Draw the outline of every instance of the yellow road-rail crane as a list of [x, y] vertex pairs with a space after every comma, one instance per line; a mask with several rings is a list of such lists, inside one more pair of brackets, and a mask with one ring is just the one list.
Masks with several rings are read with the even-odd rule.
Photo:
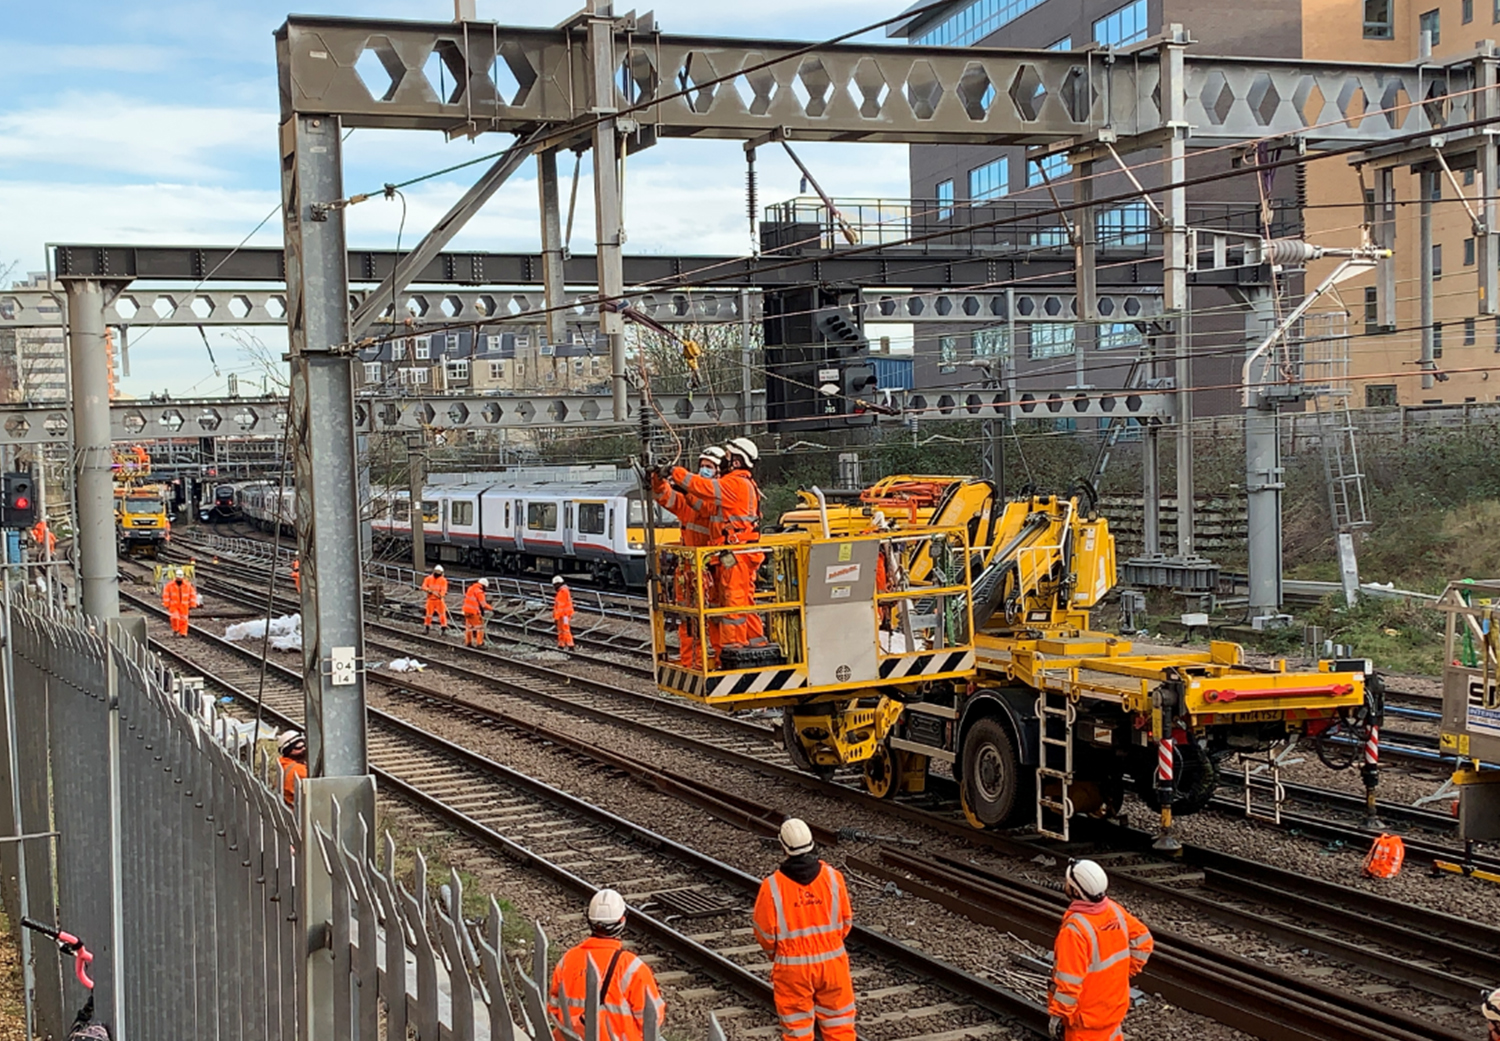
[[170, 523], [167, 504], [170, 492], [166, 485], [151, 483], [151, 458], [143, 446], [136, 445], [128, 452], [115, 451], [113, 460], [114, 500], [118, 552], [123, 556], [157, 556], [162, 546], [170, 537]]
[[[1500, 840], [1500, 624], [1500, 580], [1466, 580], [1450, 583], [1434, 606], [1447, 614], [1440, 752], [1457, 758], [1452, 783], [1457, 787], [1460, 835], [1470, 850], [1473, 842]], [[1437, 868], [1500, 883], [1500, 876], [1470, 865], [1438, 861]]]
[[[1367, 718], [1366, 673], [1357, 663], [1324, 662], [1308, 673], [1248, 666], [1237, 644], [1215, 641], [1206, 652], [1137, 653], [1129, 641], [1091, 628], [1090, 614], [1117, 583], [1115, 545], [1106, 520], [1094, 513], [1091, 489], [1067, 496], [1034, 495], [998, 504], [988, 483], [971, 478], [891, 477], [861, 496], [862, 505], [830, 510], [816, 492], [758, 544], [727, 549], [763, 556], [754, 612], [764, 622], [765, 644], [713, 650], [715, 628], [744, 616], [745, 607], [722, 607], [720, 547], [697, 550], [674, 546], [656, 552], [662, 586], [654, 624], [659, 688], [725, 710], [781, 707], [786, 747], [799, 766], [826, 777], [842, 764], [862, 763], [867, 790], [882, 796], [923, 791], [934, 763], [958, 781], [965, 814], [975, 827], [1006, 827], [1031, 819], [1042, 833], [1066, 839], [1074, 816], [1108, 816], [1119, 809], [1130, 777], [1143, 800], [1162, 813], [1162, 846], [1171, 846], [1171, 813], [1192, 813], [1207, 804], [1218, 782], [1216, 761], [1232, 753], [1264, 752], [1298, 736]], [[904, 494], [928, 495], [906, 512], [885, 508]], [[894, 528], [868, 531], [876, 503]]]

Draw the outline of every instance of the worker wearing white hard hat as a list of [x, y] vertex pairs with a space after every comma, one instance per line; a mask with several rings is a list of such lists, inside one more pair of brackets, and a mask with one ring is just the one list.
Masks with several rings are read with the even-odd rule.
[[1489, 1041], [1500, 1041], [1500, 987], [1485, 996], [1482, 1002], [1481, 1011], [1487, 1025]]
[[449, 590], [449, 584], [444, 574], [444, 568], [440, 564], [434, 566], [431, 573], [423, 579], [422, 588], [426, 595], [424, 614], [424, 626], [426, 631], [430, 633], [434, 620], [438, 623], [441, 634], [446, 635], [449, 623], [446, 600]]
[[295, 806], [296, 787], [299, 781], [308, 777], [306, 737], [298, 730], [288, 730], [278, 738], [279, 761], [283, 776], [282, 787], [284, 801], [290, 806]]
[[570, 590], [562, 574], [555, 574], [552, 579], [554, 590], [553, 617], [556, 628], [558, 647], [562, 650], [573, 650], [574, 640], [571, 629], [571, 621], [575, 611], [574, 605]]
[[[672, 484], [670, 467], [665, 475], [659, 471], [652, 475], [652, 490], [656, 503], [676, 517], [680, 527], [680, 546], [685, 549], [696, 549], [711, 545], [710, 523], [715, 511], [713, 502]], [[674, 554], [663, 569], [669, 582], [668, 596], [678, 607], [695, 610], [700, 604], [700, 588], [706, 604], [718, 603], [714, 586], [715, 572], [710, 568], [700, 568], [695, 557]], [[678, 649], [677, 662], [684, 667], [701, 670], [712, 665], [712, 659], [705, 655], [704, 641], [700, 637], [700, 620], [685, 610], [677, 619]], [[719, 446], [709, 445], [698, 454], [696, 478], [711, 483], [719, 478], [726, 453]], [[710, 619], [706, 627], [716, 636], [718, 627], [717, 619]], [[716, 655], [718, 642], [715, 638], [711, 645]]]
[[[584, 1036], [583, 1026], [586, 997], [592, 987], [597, 989], [602, 1037], [612, 1037], [617, 1041], [637, 1041], [643, 1037], [646, 1016], [655, 1014], [658, 1033], [664, 1020], [664, 1005], [651, 968], [621, 944], [628, 912], [622, 895], [613, 889], [600, 889], [590, 900], [585, 913], [591, 935], [564, 954], [552, 974], [549, 1002], [551, 1017], [569, 1034], [554, 1030], [557, 1041]], [[590, 965], [595, 979], [590, 980]]]
[[179, 567], [175, 569], [173, 577], [165, 583], [162, 589], [162, 603], [168, 614], [170, 627], [174, 635], [179, 638], [187, 638], [189, 631], [189, 614], [191, 609], [201, 605], [201, 598], [192, 582], [187, 579], [185, 570]]
[[486, 625], [485, 617], [492, 609], [485, 596], [489, 584], [486, 578], [481, 578], [471, 584], [466, 592], [463, 604], [464, 626], [464, 646], [483, 647]]
[[1055, 942], [1053, 975], [1049, 992], [1049, 1032], [1052, 1038], [1068, 1041], [1112, 1041], [1121, 1037], [1121, 1027], [1130, 1007], [1130, 979], [1144, 968], [1154, 947], [1151, 934], [1139, 920], [1107, 896], [1108, 876], [1098, 863], [1087, 859], [1069, 861], [1065, 871], [1064, 890], [1071, 901]]
[[786, 857], [776, 871], [762, 882], [754, 909], [754, 929], [757, 942], [772, 958], [771, 980], [783, 1041], [809, 1041], [816, 1027], [825, 1041], [855, 1041], [855, 994], [844, 940], [853, 924], [848, 888], [842, 873], [817, 857], [812, 829], [801, 819], [789, 818], [780, 827], [779, 840]]

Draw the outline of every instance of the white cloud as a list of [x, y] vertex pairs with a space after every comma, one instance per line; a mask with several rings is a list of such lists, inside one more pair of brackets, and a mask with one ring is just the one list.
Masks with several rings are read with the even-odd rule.
[[0, 166], [33, 168], [45, 164], [97, 175], [101, 171], [155, 179], [235, 178], [247, 155], [259, 158], [259, 165], [275, 173], [276, 116], [271, 110], [148, 104], [115, 95], [74, 95], [65, 95], [53, 106], [0, 112]]

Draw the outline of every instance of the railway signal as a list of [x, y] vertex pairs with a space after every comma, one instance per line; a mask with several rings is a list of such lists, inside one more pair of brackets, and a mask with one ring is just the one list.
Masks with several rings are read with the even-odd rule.
[[3, 488], [0, 492], [0, 527], [24, 529], [34, 525], [37, 517], [33, 480], [30, 474], [25, 472], [8, 472], [3, 475]]

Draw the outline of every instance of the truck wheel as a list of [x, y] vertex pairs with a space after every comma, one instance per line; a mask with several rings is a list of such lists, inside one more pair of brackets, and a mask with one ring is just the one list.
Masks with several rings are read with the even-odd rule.
[[[1218, 769], [1206, 750], [1194, 742], [1186, 745], [1175, 744], [1173, 749], [1176, 792], [1172, 807], [1174, 815], [1183, 816], [1195, 813], [1207, 807], [1216, 791], [1219, 781]], [[1136, 791], [1144, 803], [1155, 812], [1162, 808], [1155, 789], [1155, 753], [1153, 748], [1148, 767], [1144, 759], [1135, 771]]]
[[1028, 796], [1032, 788], [1032, 779], [1025, 775], [1014, 741], [1004, 725], [992, 717], [977, 721], [965, 737], [962, 753], [962, 792], [966, 815], [983, 826], [1000, 827], [1009, 823], [1018, 815], [1031, 809]]
[[835, 770], [833, 766], [814, 764], [808, 756], [799, 739], [793, 714], [789, 707], [783, 710], [783, 739], [786, 751], [793, 764], [800, 770], [817, 776], [821, 780], [831, 780]]

